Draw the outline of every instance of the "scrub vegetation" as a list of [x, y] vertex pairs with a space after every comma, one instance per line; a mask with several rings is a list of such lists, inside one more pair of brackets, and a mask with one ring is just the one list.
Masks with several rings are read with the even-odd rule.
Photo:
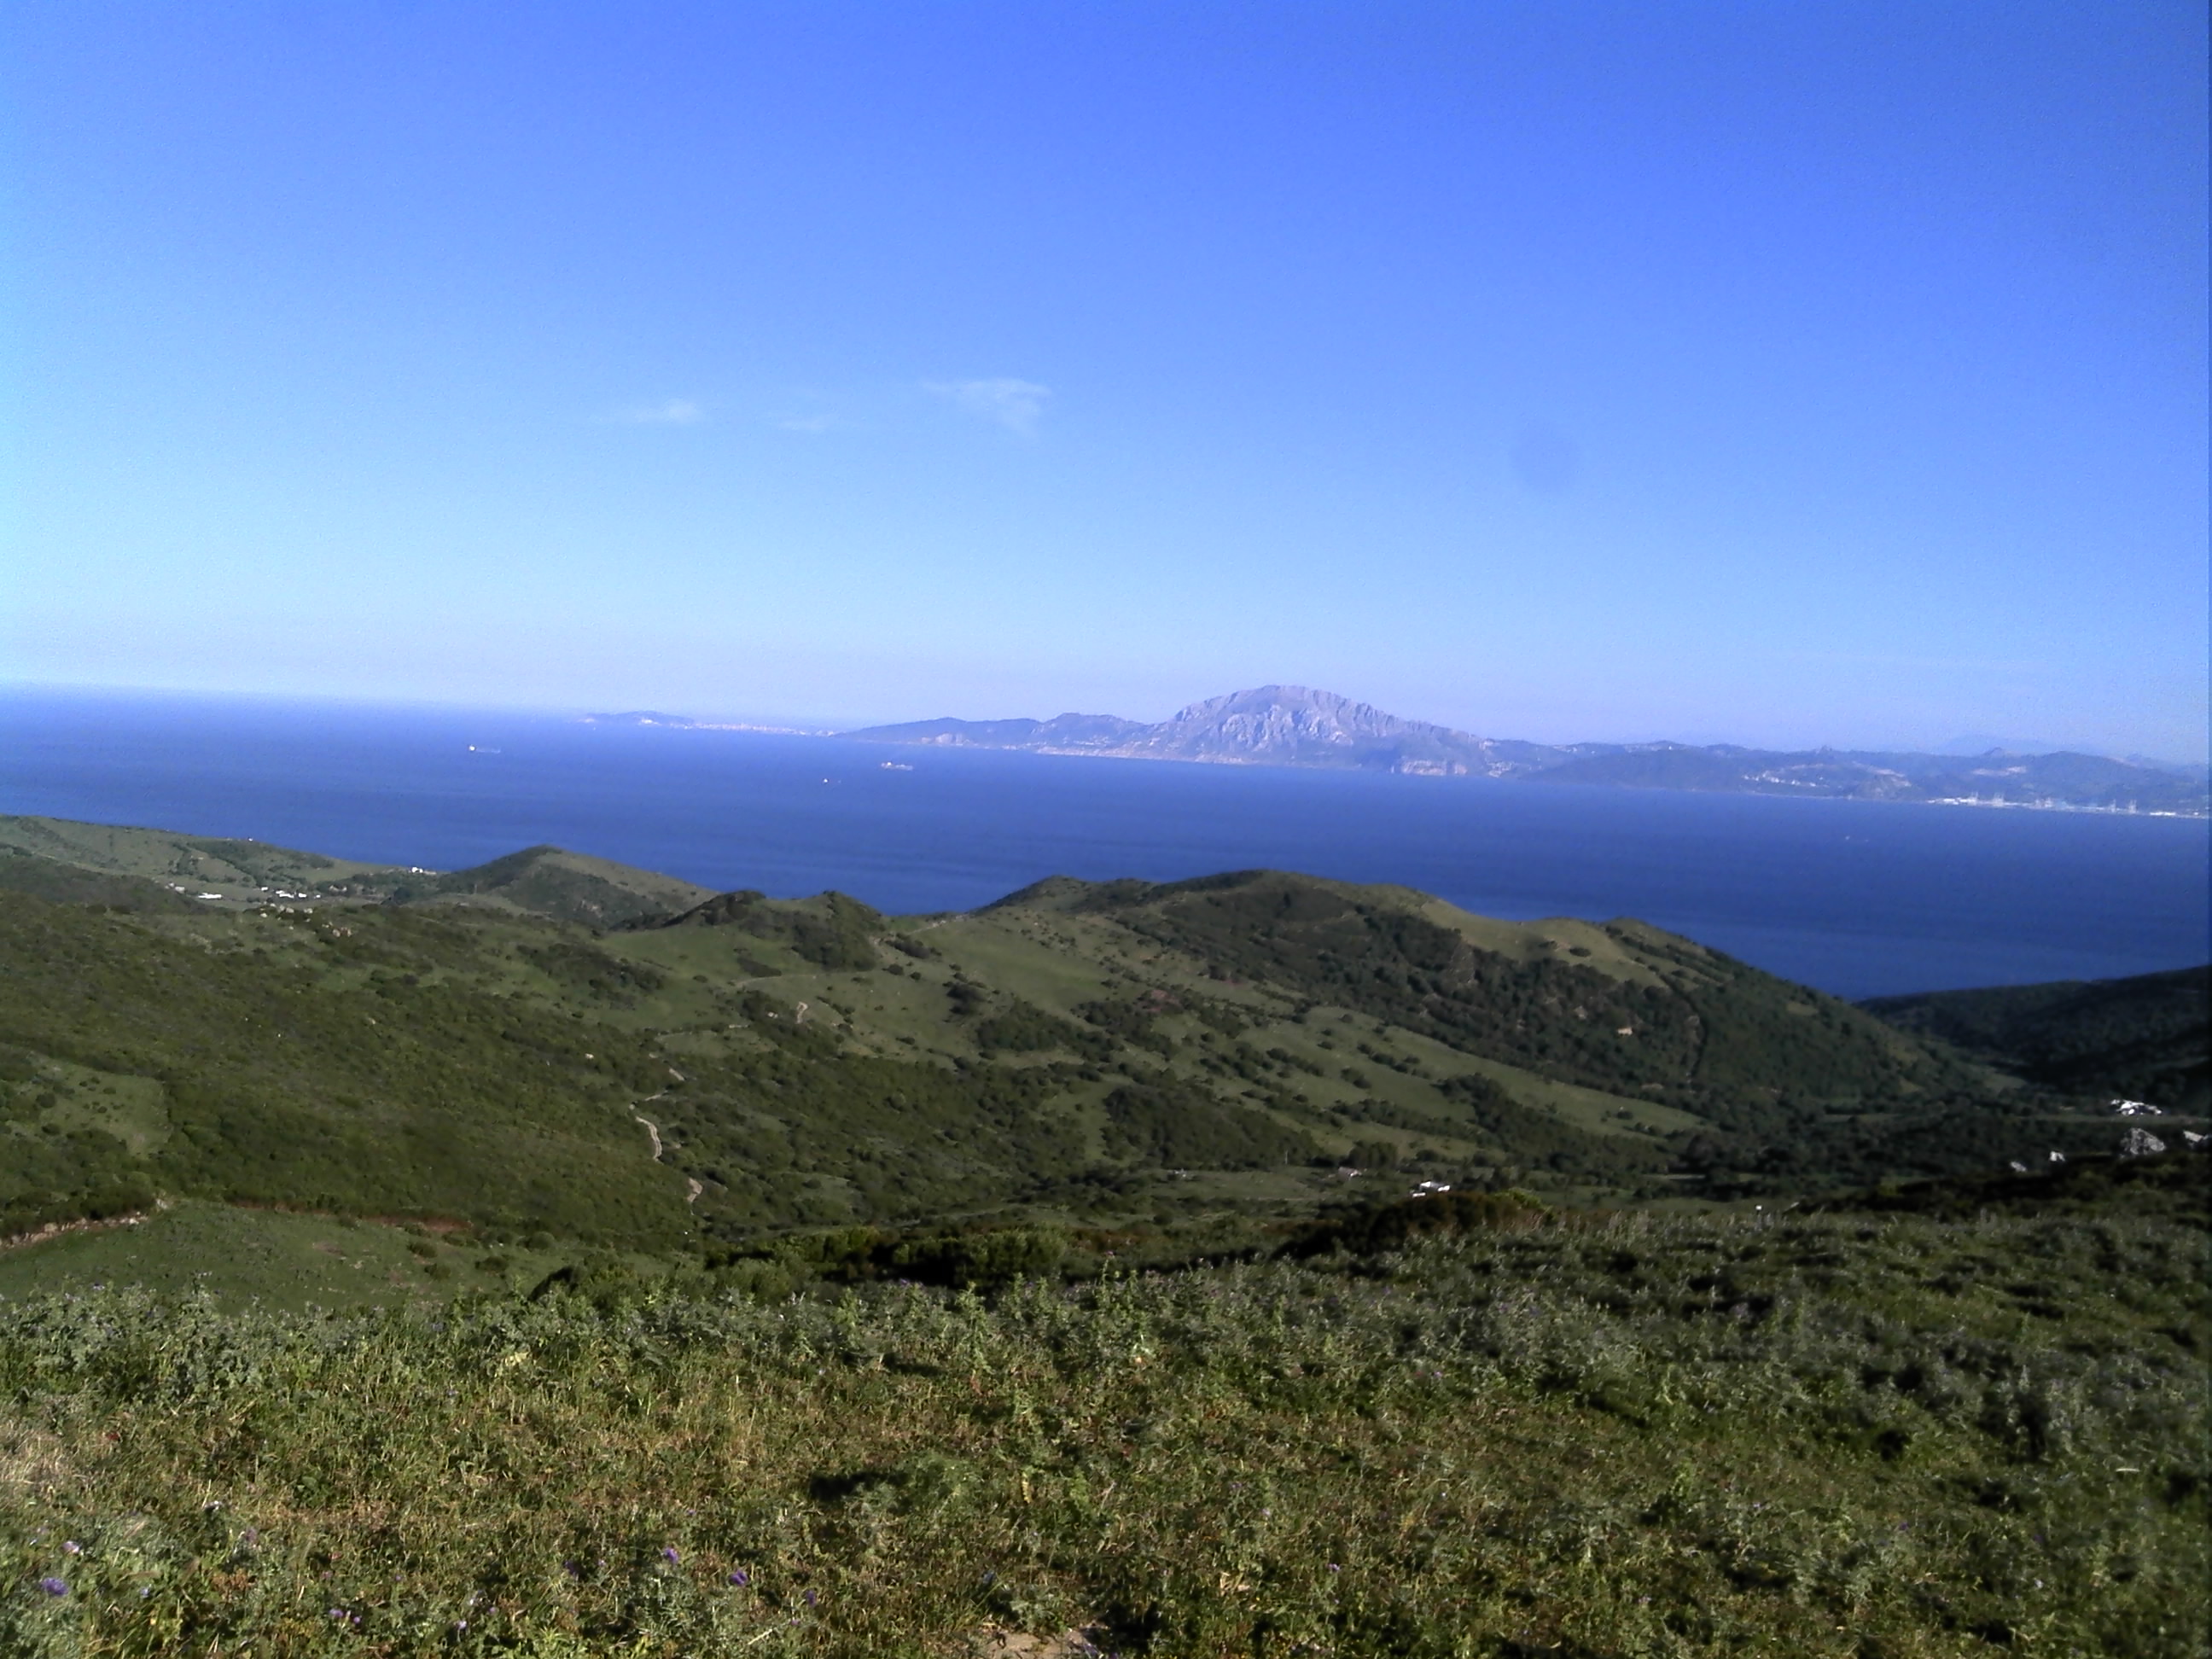
[[2212, 1000], [2212, 968], [2200, 967], [2104, 981], [2071, 981], [1926, 994], [1875, 1000], [1865, 1006], [1901, 1029], [1942, 1040], [2053, 1093], [2106, 1092], [2200, 1114], [2212, 1104], [2212, 1061], [2208, 1061], [2205, 1032], [2207, 1004]]
[[[447, 877], [328, 864], [283, 850], [15, 819], [0, 896], [0, 1650], [13, 1654], [2201, 1654], [2207, 1651], [2207, 1172], [2185, 1109], [2117, 1122], [2094, 1068], [2030, 1077], [1953, 1017], [1887, 1021], [1632, 921], [1497, 923], [1413, 893], [1260, 872], [1171, 884], [1048, 881], [971, 915], [888, 918], [849, 898], [716, 895], [545, 848]], [[2165, 985], [2147, 1012], [2162, 1056], [2203, 1046]], [[180, 861], [217, 860], [283, 897], [183, 882]], [[2132, 1030], [2105, 997], [2090, 1036]]]
[[[0, 889], [0, 1231], [140, 1212], [157, 1195], [463, 1222], [483, 1237], [551, 1236], [647, 1251], [735, 1245], [782, 1229], [944, 1219], [1155, 1228], [1206, 1216], [1300, 1214], [1350, 1191], [1386, 1197], [1417, 1184], [1527, 1188], [1569, 1203], [1761, 1200], [2113, 1150], [2118, 1134], [2095, 1091], [2023, 1081], [1943, 1037], [1920, 1034], [1634, 921], [1496, 923], [1413, 893], [1260, 871], [1167, 884], [1049, 880], [970, 915], [890, 918], [837, 893], [799, 902], [724, 894], [545, 848], [447, 876], [352, 866], [274, 848], [19, 818], [3, 827], [39, 880]], [[2164, 1009], [2161, 1054], [2203, 1047]]]
[[1497, 1196], [1394, 1244], [1170, 1272], [1019, 1279], [988, 1294], [892, 1281], [747, 1287], [744, 1262], [647, 1279], [605, 1263], [550, 1278], [535, 1294], [337, 1317], [244, 1311], [117, 1290], [0, 1304], [0, 1644], [11, 1652], [852, 1654], [987, 1652], [1013, 1638], [1129, 1654], [2202, 1654], [2207, 1608], [2204, 1245], [2203, 1198], [2177, 1200], [2190, 1218], [1571, 1213]]

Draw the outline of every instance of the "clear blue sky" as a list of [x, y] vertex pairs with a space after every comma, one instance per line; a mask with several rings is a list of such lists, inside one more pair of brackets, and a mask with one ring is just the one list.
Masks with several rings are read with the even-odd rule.
[[2195, 0], [2066, 3], [124, 3], [30, 0], [10, 9], [3, 62], [6, 494], [0, 679], [838, 720], [1103, 710], [1148, 717], [1235, 686], [1302, 681], [1495, 735], [1926, 744], [1971, 731], [2185, 757], [2205, 743], [2207, 628], [2206, 33]]

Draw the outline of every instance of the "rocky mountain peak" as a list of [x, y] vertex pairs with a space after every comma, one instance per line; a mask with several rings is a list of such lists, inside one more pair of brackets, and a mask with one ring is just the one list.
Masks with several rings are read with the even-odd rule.
[[1210, 733], [1255, 752], [1316, 742], [1345, 745], [1401, 738], [1412, 733], [1445, 733], [1448, 728], [1403, 720], [1380, 709], [1329, 691], [1294, 685], [1272, 685], [1232, 693], [1189, 706], [1164, 723], [1164, 731], [1186, 739]]

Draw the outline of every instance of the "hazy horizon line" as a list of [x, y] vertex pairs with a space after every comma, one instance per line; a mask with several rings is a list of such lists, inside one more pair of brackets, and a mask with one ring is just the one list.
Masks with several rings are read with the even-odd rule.
[[[708, 726], [720, 726], [792, 735], [837, 736], [872, 728], [952, 720], [980, 723], [1076, 714], [1136, 719], [1106, 710], [1064, 709], [1048, 715], [1024, 714], [901, 714], [860, 719], [779, 711], [710, 709], [704, 713], [614, 699], [558, 702], [375, 693], [219, 689], [0, 678], [0, 697], [36, 696], [275, 705], [330, 705], [355, 708], [526, 716], [575, 720], [595, 715], [653, 714]], [[1940, 741], [1842, 740], [1832, 737], [1796, 744], [1755, 742], [1705, 733], [1534, 738], [1507, 731], [1480, 731], [1384, 708], [1358, 696], [1317, 687], [1299, 687], [1344, 698], [1395, 717], [1492, 740], [1530, 742], [1556, 748], [1586, 743], [1632, 745], [1675, 744], [1694, 748], [1726, 746], [1771, 753], [1855, 752], [1972, 756], [1997, 750], [2021, 756], [2075, 753], [2145, 763], [2185, 774], [2209, 769], [2207, 759], [2186, 760], [2111, 745], [2071, 744], [2044, 739], [1990, 738], [1979, 748], [1987, 734], [1968, 732]], [[1159, 724], [1212, 696], [1188, 700], [1150, 724]], [[1246, 687], [1212, 696], [1240, 695], [1262, 687]]]

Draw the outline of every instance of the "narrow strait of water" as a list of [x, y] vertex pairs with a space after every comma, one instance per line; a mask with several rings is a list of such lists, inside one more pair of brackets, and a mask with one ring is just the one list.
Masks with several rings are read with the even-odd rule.
[[1638, 916], [1798, 981], [1848, 997], [1960, 986], [2118, 975], [2202, 963], [2208, 956], [2208, 825], [2205, 821], [1687, 793], [878, 746], [820, 738], [610, 727], [518, 714], [16, 690], [0, 695], [0, 811], [243, 836], [357, 859], [453, 869], [544, 842], [726, 888], [748, 886], [788, 896], [836, 887], [891, 913], [972, 908], [1049, 873], [1167, 879], [1261, 866], [1417, 887], [1492, 916]]

